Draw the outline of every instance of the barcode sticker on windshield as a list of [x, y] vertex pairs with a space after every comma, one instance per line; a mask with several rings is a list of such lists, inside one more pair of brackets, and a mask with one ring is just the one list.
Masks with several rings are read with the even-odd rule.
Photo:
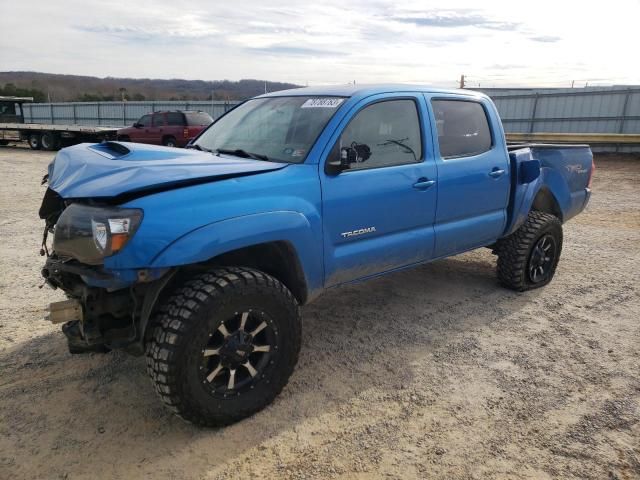
[[336, 108], [342, 103], [344, 99], [340, 98], [310, 98], [304, 102], [301, 106], [301, 108]]

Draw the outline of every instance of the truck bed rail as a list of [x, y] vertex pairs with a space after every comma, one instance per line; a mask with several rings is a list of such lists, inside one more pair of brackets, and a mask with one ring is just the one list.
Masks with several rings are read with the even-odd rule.
[[615, 134], [593, 133], [549, 133], [542, 132], [538, 133], [507, 133], [506, 138], [508, 143], [543, 143], [566, 144], [610, 145], [640, 145], [640, 134]]

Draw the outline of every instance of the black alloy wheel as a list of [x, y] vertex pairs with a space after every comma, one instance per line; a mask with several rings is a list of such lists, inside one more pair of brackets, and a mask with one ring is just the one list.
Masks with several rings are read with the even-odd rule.
[[301, 319], [297, 300], [283, 283], [262, 271], [245, 267], [219, 267], [197, 275], [179, 284], [160, 306], [147, 335], [147, 367], [158, 393], [167, 406], [184, 419], [193, 423], [206, 426], [221, 426], [240, 420], [262, 409], [274, 400], [287, 383], [297, 361], [301, 342]]
[[210, 334], [206, 344], [202, 351], [202, 364], [200, 368], [202, 382], [208, 387], [213, 395], [225, 398], [231, 395], [238, 395], [253, 388], [256, 382], [265, 377], [269, 366], [273, 365], [273, 357], [277, 354], [278, 346], [277, 338], [278, 332], [273, 322], [265, 312], [250, 310], [242, 312], [235, 312], [233, 317], [221, 322], [216, 330]]
[[534, 246], [529, 257], [528, 270], [529, 279], [532, 283], [536, 284], [547, 280], [552, 271], [551, 267], [554, 265], [557, 254], [557, 245], [553, 236], [549, 234], [544, 234], [537, 242]]

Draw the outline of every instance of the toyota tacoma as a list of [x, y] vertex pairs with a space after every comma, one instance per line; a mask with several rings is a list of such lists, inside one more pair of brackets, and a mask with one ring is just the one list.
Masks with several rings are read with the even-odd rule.
[[279, 91], [250, 99], [223, 115], [194, 139], [185, 150], [121, 142], [76, 145], [60, 151], [49, 167], [40, 215], [46, 222], [41, 252], [47, 259], [41, 273], [51, 287], [63, 290], [68, 300], [49, 305], [49, 320], [61, 324], [72, 353], [118, 349], [145, 356], [149, 373], [162, 400], [181, 417], [196, 424], [215, 426], [235, 422], [265, 407], [282, 391], [296, 365], [301, 343], [301, 307], [328, 289], [487, 246], [497, 255], [497, 278], [504, 287], [520, 291], [542, 287], [552, 280], [561, 255], [564, 223], [583, 210], [589, 200], [593, 161], [588, 145], [507, 145], [497, 110], [487, 95], [465, 90], [441, 90], [418, 86], [387, 85], [360, 87], [355, 85]]

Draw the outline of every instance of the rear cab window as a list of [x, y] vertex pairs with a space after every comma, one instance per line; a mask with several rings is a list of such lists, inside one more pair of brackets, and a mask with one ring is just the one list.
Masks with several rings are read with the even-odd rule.
[[492, 137], [486, 112], [482, 104], [476, 101], [452, 99], [435, 99], [431, 101], [436, 121], [439, 148], [441, 157], [445, 159], [477, 155], [490, 150], [492, 146]]

